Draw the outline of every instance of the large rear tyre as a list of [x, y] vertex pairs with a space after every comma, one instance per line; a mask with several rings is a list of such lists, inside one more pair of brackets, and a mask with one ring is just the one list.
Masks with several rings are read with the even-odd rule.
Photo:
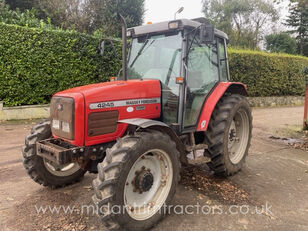
[[240, 171], [245, 161], [250, 145], [252, 130], [252, 118], [250, 106], [246, 98], [240, 95], [231, 95], [229, 96], [224, 96], [217, 105], [212, 115], [206, 134], [206, 142], [209, 146], [208, 150], [205, 151], [207, 155], [211, 158], [211, 162], [207, 163], [212, 171], [214, 171], [215, 175], [224, 176], [230, 176]]
[[150, 228], [159, 222], [167, 212], [165, 205], [170, 204], [175, 192], [179, 180], [180, 164], [179, 158], [180, 156], [175, 144], [168, 135], [152, 130], [139, 132], [132, 136], [130, 135], [118, 140], [112, 148], [107, 150], [106, 157], [102, 163], [98, 164], [98, 176], [93, 182], [93, 186], [95, 193], [93, 200], [98, 207], [99, 214], [104, 225], [110, 230], [144, 231]]
[[52, 137], [50, 125], [50, 120], [45, 120], [40, 123], [32, 128], [30, 135], [26, 137], [25, 141], [25, 145], [22, 149], [23, 161], [24, 166], [28, 174], [35, 182], [44, 186], [48, 186], [54, 188], [63, 187], [76, 182], [82, 178], [85, 173], [85, 171], [81, 169], [77, 163], [73, 163], [59, 166], [37, 155], [36, 150], [36, 142], [38, 141], [47, 139]]

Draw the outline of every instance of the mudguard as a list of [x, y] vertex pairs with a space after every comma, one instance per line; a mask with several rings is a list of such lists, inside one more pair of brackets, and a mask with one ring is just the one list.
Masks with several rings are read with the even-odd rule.
[[153, 120], [147, 119], [137, 118], [133, 118], [135, 119], [128, 119], [120, 120], [117, 122], [121, 123], [124, 123], [137, 126], [143, 128], [147, 128], [153, 126], [158, 126], [169, 127], [168, 125], [160, 121]]
[[147, 119], [137, 118], [133, 119], [128, 119], [117, 121], [121, 123], [132, 125], [143, 128], [149, 128], [163, 132], [169, 135], [174, 142], [175, 140], [175, 142], [180, 153], [180, 159], [182, 163], [187, 164], [186, 152], [185, 151], [185, 146], [171, 127], [166, 124], [160, 121]]
[[208, 127], [209, 122], [216, 105], [222, 96], [226, 93], [235, 94], [239, 94], [247, 96], [248, 94], [246, 85], [243, 84], [238, 82], [220, 82], [208, 97], [205, 102], [202, 109], [199, 119], [197, 127], [197, 131], [206, 131]]

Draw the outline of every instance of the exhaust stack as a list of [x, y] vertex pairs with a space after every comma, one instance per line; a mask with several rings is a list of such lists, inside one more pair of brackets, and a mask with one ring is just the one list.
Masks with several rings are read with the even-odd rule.
[[119, 13], [118, 12], [118, 17], [121, 23], [122, 29], [122, 68], [123, 78], [126, 82], [127, 78], [127, 24], [125, 18]]

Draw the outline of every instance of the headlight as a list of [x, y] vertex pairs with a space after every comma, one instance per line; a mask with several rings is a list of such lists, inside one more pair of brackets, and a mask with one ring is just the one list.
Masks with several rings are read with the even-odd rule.
[[60, 129], [60, 121], [58, 120], [53, 120], [52, 123], [52, 127], [55, 129]]
[[169, 26], [168, 24], [169, 28], [170, 29], [179, 29], [180, 27], [180, 21], [173, 21], [169, 22]]
[[70, 127], [69, 123], [65, 122], [62, 122], [62, 131], [67, 132], [65, 133], [70, 133]]
[[132, 37], [134, 33], [134, 29], [129, 29], [131, 30], [127, 30], [127, 37]]

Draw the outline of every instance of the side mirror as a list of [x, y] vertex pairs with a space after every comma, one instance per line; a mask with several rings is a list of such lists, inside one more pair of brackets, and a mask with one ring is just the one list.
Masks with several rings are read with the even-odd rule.
[[104, 55], [105, 47], [105, 40], [101, 40], [99, 44], [99, 47], [100, 55], [104, 56], [102, 55]]
[[215, 34], [214, 27], [215, 26], [211, 25], [202, 24], [200, 28], [200, 42], [203, 43], [213, 43], [214, 41], [214, 36]]

